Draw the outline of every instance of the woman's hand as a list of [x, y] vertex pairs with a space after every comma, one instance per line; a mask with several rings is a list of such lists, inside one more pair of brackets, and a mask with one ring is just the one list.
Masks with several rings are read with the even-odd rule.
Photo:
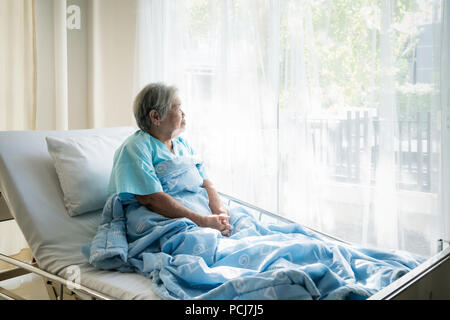
[[225, 236], [229, 236], [231, 231], [233, 228], [229, 223], [229, 216], [226, 214], [223, 213], [219, 214], [214, 214], [206, 216], [203, 217], [202, 222], [198, 225], [202, 227], [207, 227], [215, 229], [221, 232], [221, 234]]
[[222, 206], [214, 212], [212, 212], [214, 216], [215, 215], [221, 216], [222, 220], [222, 223], [226, 225], [228, 230], [229, 230], [227, 234], [225, 234], [223, 235], [229, 236], [230, 233], [233, 228], [229, 223], [229, 214], [226, 208]]

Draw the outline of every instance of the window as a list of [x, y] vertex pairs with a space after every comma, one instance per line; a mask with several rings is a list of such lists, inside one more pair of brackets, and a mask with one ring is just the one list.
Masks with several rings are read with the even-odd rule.
[[156, 65], [169, 65], [157, 80], [174, 82], [182, 89], [188, 122], [186, 134], [206, 162], [211, 176], [220, 190], [269, 210], [278, 212], [301, 223], [356, 243], [405, 250], [425, 255], [434, 254], [437, 239], [442, 235], [441, 182], [441, 131], [439, 126], [440, 100], [440, 68], [442, 0], [367, 0], [363, 1], [335, 0], [234, 0], [230, 1], [186, 0], [175, 6], [162, 1], [159, 11], [167, 15], [163, 23], [146, 30], [147, 34], [157, 34], [163, 39], [161, 44], [146, 54], [156, 61]]

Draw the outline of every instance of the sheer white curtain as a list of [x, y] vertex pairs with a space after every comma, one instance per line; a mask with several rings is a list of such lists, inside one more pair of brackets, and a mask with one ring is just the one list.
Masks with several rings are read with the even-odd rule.
[[[31, 130], [35, 128], [36, 112], [36, 60], [34, 10], [34, 1], [28, 0], [0, 0], [0, 130]], [[28, 246], [15, 221], [0, 222], [0, 252], [4, 254], [16, 254], [23, 248]]]
[[162, 0], [148, 1], [137, 0], [137, 9], [138, 15], [137, 19], [136, 40], [136, 60], [135, 67], [139, 69], [135, 71], [136, 82], [135, 89], [136, 93], [146, 84], [151, 82], [160, 81], [171, 83], [176, 81], [178, 85], [183, 85], [185, 81], [180, 81], [184, 76], [186, 66], [185, 63], [186, 57], [182, 53], [184, 45], [185, 33], [186, 28], [184, 24], [185, 16], [185, 1], [166, 1]]
[[32, 129], [35, 127], [36, 92], [36, 62], [34, 12], [34, 1], [28, 0], [17, 1], [11, 0], [0, 0], [0, 84], [0, 130], [17, 130]]
[[437, 40], [440, 41], [440, 58], [436, 64], [439, 69], [444, 71], [439, 73], [440, 81], [440, 96], [437, 109], [442, 108], [441, 112], [440, 123], [438, 123], [439, 128], [442, 128], [442, 137], [441, 146], [442, 146], [440, 167], [441, 181], [439, 191], [440, 197], [440, 215], [437, 215], [436, 224], [441, 226], [440, 234], [445, 239], [450, 238], [450, 199], [449, 195], [450, 185], [450, 156], [450, 72], [445, 72], [445, 70], [450, 70], [450, 3], [444, 0], [442, 11], [442, 21], [440, 31], [441, 33]]
[[443, 103], [441, 92], [449, 82], [443, 82], [443, 64], [448, 54], [442, 43], [448, 33], [444, 28], [443, 0], [368, 1], [364, 2], [340, 1], [277, 0], [253, 1], [225, 0], [221, 1], [191, 0], [176, 2], [140, 0], [138, 14], [138, 43], [136, 71], [136, 91], [150, 81], [170, 82], [180, 87], [188, 122], [186, 135], [207, 164], [211, 178], [222, 191], [290, 217], [302, 223], [354, 242], [386, 248], [404, 249], [426, 255], [434, 254], [437, 239], [447, 236], [441, 227], [446, 220], [443, 205], [447, 190], [442, 181], [444, 147], [439, 119]]
[[385, 248], [403, 249], [426, 255], [435, 253], [437, 239], [448, 236], [442, 229], [448, 214], [439, 204], [448, 195], [448, 187], [441, 188], [443, 182], [441, 157], [446, 147], [441, 140], [444, 133], [440, 127], [440, 112], [444, 105], [439, 98], [441, 90], [446, 90], [446, 84], [439, 79], [445, 74], [440, 55], [447, 54], [440, 42], [445, 39], [442, 1], [383, 1], [355, 4], [330, 1], [285, 1], [286, 11], [284, 32], [290, 45], [286, 45], [284, 76], [281, 80], [280, 114], [283, 121], [280, 125], [280, 156], [285, 164], [281, 166], [280, 211], [308, 225], [354, 242]]
[[277, 49], [279, 35], [277, 30], [279, 17], [268, 14], [270, 9], [278, 10], [277, 1], [165, 1], [139, 0], [138, 5], [137, 77], [137, 91], [150, 81], [164, 81], [178, 86], [183, 99], [183, 108], [187, 116], [187, 129], [185, 134], [206, 163], [210, 177], [222, 191], [234, 194], [272, 210], [277, 210], [277, 154], [276, 150], [277, 98], [276, 88], [278, 80]]

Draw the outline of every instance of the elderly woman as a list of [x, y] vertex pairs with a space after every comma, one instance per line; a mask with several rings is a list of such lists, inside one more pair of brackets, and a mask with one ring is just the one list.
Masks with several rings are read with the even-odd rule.
[[177, 93], [177, 88], [160, 83], [152, 83], [143, 88], [140, 93], [136, 96], [133, 108], [136, 121], [140, 129], [127, 139], [115, 153], [113, 167], [109, 185], [110, 194], [117, 194], [122, 201], [135, 200], [150, 210], [167, 218], [188, 218], [198, 226], [218, 229], [223, 235], [228, 236], [232, 228], [229, 222], [229, 216], [227, 211], [223, 206], [217, 193], [212, 183], [207, 177], [204, 166], [200, 164], [198, 171], [203, 180], [202, 188], [206, 190], [209, 200], [210, 215], [201, 214], [190, 209], [164, 191], [160, 181], [155, 171], [156, 165], [161, 162], [185, 155], [195, 156], [194, 152], [185, 139], [178, 136], [184, 131], [186, 125], [185, 114], [181, 108], [181, 101]]

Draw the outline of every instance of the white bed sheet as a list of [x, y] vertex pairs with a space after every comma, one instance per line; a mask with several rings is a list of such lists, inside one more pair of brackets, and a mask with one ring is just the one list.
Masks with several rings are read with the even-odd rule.
[[151, 288], [151, 281], [141, 275], [97, 270], [88, 264], [80, 250], [81, 246], [85, 243], [91, 241], [97, 229], [101, 214], [101, 210], [74, 217], [69, 216], [64, 206], [63, 195], [51, 157], [48, 153], [45, 138], [47, 136], [67, 137], [82, 134], [102, 134], [120, 130], [127, 131], [130, 127], [61, 131], [0, 131], [0, 189], [40, 268], [54, 274], [64, 276], [67, 267], [76, 265], [80, 267], [82, 285], [119, 299], [158, 299]]

